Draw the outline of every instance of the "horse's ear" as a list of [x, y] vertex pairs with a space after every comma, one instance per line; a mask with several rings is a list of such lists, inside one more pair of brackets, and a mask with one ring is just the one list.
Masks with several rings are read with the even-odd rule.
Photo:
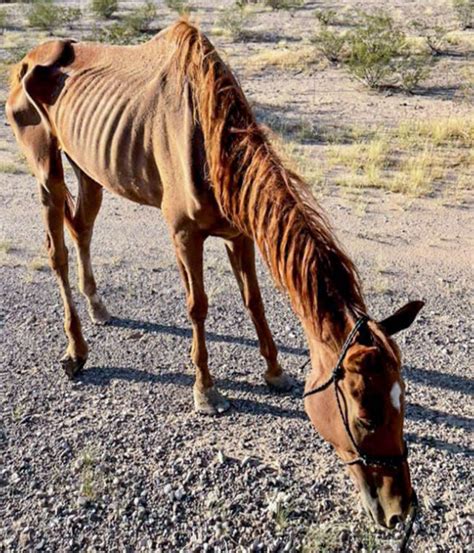
[[402, 330], [407, 328], [412, 324], [420, 310], [424, 305], [424, 301], [412, 301], [396, 311], [395, 313], [382, 321], [378, 323], [382, 330], [388, 335], [392, 335]]

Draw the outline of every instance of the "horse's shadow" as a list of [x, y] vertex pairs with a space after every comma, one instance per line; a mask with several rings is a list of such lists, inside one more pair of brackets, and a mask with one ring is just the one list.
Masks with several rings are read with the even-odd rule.
[[417, 384], [427, 385], [427, 386], [443, 388], [444, 389], [462, 393], [470, 396], [474, 395], [474, 380], [466, 377], [441, 372], [423, 368], [419, 368], [409, 365], [405, 365], [403, 368], [403, 375], [407, 380]]
[[[114, 317], [108, 324], [108, 326], [137, 330], [153, 334], [167, 334], [187, 338], [192, 338], [192, 331], [190, 328], [180, 327], [158, 323], [125, 318], [118, 318]], [[206, 331], [206, 341], [240, 345], [249, 347], [258, 348], [260, 343], [255, 339], [235, 336]], [[276, 343], [278, 350], [283, 353], [301, 356], [307, 356], [308, 352], [306, 348], [288, 346], [278, 343]]]
[[[240, 412], [256, 416], [271, 415], [281, 418], [298, 419], [305, 420], [306, 416], [303, 410], [283, 408], [269, 401], [262, 402], [249, 399], [248, 394], [256, 394], [270, 400], [275, 394], [281, 395], [272, 391], [264, 384], [251, 384], [241, 380], [224, 378], [217, 380], [217, 385], [222, 391], [231, 392], [230, 398], [234, 412]], [[190, 395], [194, 381], [194, 374], [170, 372], [154, 373], [129, 367], [101, 367], [93, 366], [80, 373], [77, 378], [84, 385], [104, 387], [109, 385], [114, 380], [120, 380], [131, 382], [149, 383], [154, 385], [159, 384], [171, 384], [176, 386], [188, 388]], [[302, 398], [302, 386], [296, 383], [293, 389], [285, 394], [295, 398]], [[232, 392], [236, 392], [247, 397], [232, 397]]]
[[[307, 420], [301, 403], [301, 409], [284, 408], [271, 401], [273, 393], [265, 384], [244, 382], [240, 379], [221, 378], [217, 382], [218, 387], [224, 391], [237, 393], [237, 398], [231, 398], [234, 411], [256, 416], [271, 415], [281, 418]], [[167, 384], [188, 388], [191, 393], [195, 375], [187, 372], [183, 373], [168, 370], [156, 373], [129, 367], [103, 367], [93, 366], [80, 374], [78, 378], [84, 385], [106, 387], [114, 380], [155, 384]], [[474, 381], [466, 377], [405, 365], [403, 373], [405, 378], [412, 382], [462, 393], [471, 396], [474, 391]], [[466, 417], [444, 412], [426, 406], [408, 403], [406, 415], [408, 419], [416, 421], [428, 421], [468, 430], [473, 422]], [[174, 326], [138, 320], [114, 318], [109, 324], [115, 327], [136, 330], [154, 334], [167, 334], [189, 338], [193, 332], [188, 328]], [[440, 449], [462, 454], [471, 455], [469, 451], [461, 445], [444, 442], [440, 440], [409, 434], [410, 440]], [[257, 340], [225, 334], [210, 332], [205, 335], [209, 341], [220, 342], [258, 348]], [[303, 348], [292, 347], [279, 344], [278, 348], [282, 352], [299, 356], [307, 356], [307, 351]], [[289, 395], [295, 399], [300, 399], [302, 394], [302, 385], [298, 382]], [[260, 396], [264, 401], [249, 399], [250, 394]]]

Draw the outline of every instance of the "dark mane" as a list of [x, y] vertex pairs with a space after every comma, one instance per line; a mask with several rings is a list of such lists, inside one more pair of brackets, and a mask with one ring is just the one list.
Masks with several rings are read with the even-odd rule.
[[353, 263], [340, 247], [323, 213], [302, 178], [284, 166], [265, 133], [257, 123], [250, 107], [238, 83], [206, 37], [186, 21], [179, 21], [169, 32], [168, 39], [176, 45], [176, 66], [180, 82], [189, 81], [193, 92], [196, 118], [204, 134], [209, 176], [216, 199], [224, 215], [244, 233], [254, 238], [276, 282], [288, 292], [294, 309], [302, 316], [317, 323], [329, 314], [334, 315], [348, 309], [357, 314], [365, 312], [359, 278]]

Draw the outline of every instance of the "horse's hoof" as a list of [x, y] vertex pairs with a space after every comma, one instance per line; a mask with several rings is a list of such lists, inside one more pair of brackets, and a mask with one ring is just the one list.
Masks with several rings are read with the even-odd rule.
[[295, 383], [293, 379], [285, 373], [283, 371], [280, 375], [276, 376], [270, 375], [266, 373], [264, 376], [266, 382], [269, 387], [277, 391], [282, 392], [288, 392], [294, 387]]
[[103, 303], [99, 301], [93, 304], [91, 303], [89, 306], [89, 314], [91, 319], [94, 324], [101, 325], [105, 325], [111, 320], [111, 316]]
[[203, 391], [199, 391], [195, 386], [193, 390], [195, 410], [199, 413], [209, 415], [214, 415], [222, 413], [226, 411], [230, 408], [230, 403], [214, 386]]
[[73, 379], [75, 375], [79, 373], [84, 366], [86, 362], [86, 358], [76, 357], [78, 358], [73, 358], [70, 354], [66, 353], [60, 360], [62, 367], [68, 378]]

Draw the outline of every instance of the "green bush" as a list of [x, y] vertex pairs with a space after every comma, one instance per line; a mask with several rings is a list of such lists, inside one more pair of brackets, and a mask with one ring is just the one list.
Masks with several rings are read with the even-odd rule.
[[60, 11], [57, 6], [54, 5], [52, 0], [39, 0], [36, 2], [32, 3], [27, 12], [27, 21], [30, 26], [39, 28], [47, 31], [51, 33], [61, 22], [60, 15]]
[[165, 0], [165, 3], [168, 8], [179, 13], [181, 15], [183, 15], [190, 12], [189, 1], [190, 0]]
[[92, 38], [101, 42], [115, 44], [137, 44], [149, 40], [146, 33], [149, 29], [150, 23], [156, 18], [156, 7], [153, 0], [146, 0], [144, 4], [134, 11], [131, 12], [120, 21], [101, 29], [98, 34]]
[[450, 30], [440, 26], [431, 27], [422, 22], [415, 21], [412, 25], [415, 31], [424, 38], [428, 47], [433, 55], [440, 55], [444, 52], [446, 45], [446, 36]]
[[59, 15], [60, 23], [71, 28], [73, 23], [77, 21], [82, 17], [82, 13], [80, 8], [68, 7], [58, 7], [59, 11]]
[[406, 38], [404, 33], [396, 27], [391, 17], [383, 12], [379, 12], [375, 14], [361, 14], [361, 23], [359, 27], [348, 34], [348, 42], [350, 49], [350, 53], [347, 63], [348, 69], [356, 78], [372, 88], [379, 88], [393, 77], [393, 60], [401, 55], [406, 43]]
[[78, 8], [58, 6], [54, 4], [53, 0], [38, 0], [32, 3], [27, 12], [27, 19], [30, 26], [39, 28], [50, 33], [62, 25], [70, 26], [81, 17], [81, 10]]
[[386, 85], [397, 86], [407, 92], [413, 92], [420, 82], [428, 76], [431, 69], [430, 56], [426, 54], [416, 54], [409, 49], [406, 35], [401, 29], [397, 28], [390, 16], [383, 12], [372, 14], [360, 13], [360, 25], [346, 36], [349, 49], [349, 54], [347, 58], [347, 67], [351, 74], [368, 86], [375, 89], [379, 89]]
[[394, 68], [400, 88], [406, 92], [412, 93], [419, 85], [423, 80], [427, 78], [431, 70], [430, 56], [421, 54], [415, 55], [408, 53], [405, 55], [398, 59], [394, 64]]
[[149, 37], [147, 35], [135, 30], [127, 21], [123, 21], [114, 23], [106, 27], [102, 28], [90, 37], [90, 40], [97, 41], [105, 43], [122, 45], [135, 44], [146, 41]]
[[311, 38], [311, 42], [313, 42], [321, 52], [330, 62], [334, 63], [341, 61], [346, 39], [344, 35], [340, 33], [331, 30], [325, 26], [322, 26], [320, 30]]
[[222, 10], [218, 16], [217, 25], [225, 31], [235, 40], [242, 38], [245, 34], [245, 27], [249, 19], [249, 15], [246, 10], [245, 5], [241, 2], [237, 1], [235, 5]]
[[3, 9], [0, 9], [0, 33], [2, 33], [7, 26], [8, 20], [8, 14], [7, 10]]
[[273, 9], [294, 9], [303, 6], [305, 0], [264, 0], [264, 5], [270, 7]]
[[91, 9], [95, 16], [101, 18], [110, 19], [118, 9], [118, 0], [92, 0], [91, 5]]
[[124, 21], [125, 25], [131, 28], [136, 33], [148, 31], [151, 23], [156, 17], [156, 7], [153, 0], [146, 0], [143, 6], [139, 7], [139, 8], [125, 17]]
[[315, 12], [315, 16], [321, 24], [326, 26], [334, 22], [336, 14], [336, 10], [325, 9], [323, 10], [316, 10]]
[[473, 27], [474, 14], [474, 0], [453, 0], [453, 7], [456, 13], [460, 23], [462, 29], [467, 29]]

